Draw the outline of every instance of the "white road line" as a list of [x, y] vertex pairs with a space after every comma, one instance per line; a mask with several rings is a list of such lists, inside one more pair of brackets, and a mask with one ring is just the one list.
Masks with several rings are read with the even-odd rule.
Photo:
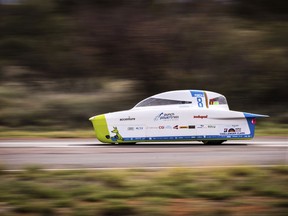
[[95, 141], [68, 141], [62, 140], [64, 141], [7, 141], [1, 142], [0, 140], [0, 147], [27, 147], [38, 148], [45, 147], [43, 148], [60, 147], [82, 147], [86, 146], [101, 147], [100, 145], [98, 146], [96, 145], [100, 144], [100, 143], [94, 140]]
[[106, 146], [88, 145], [90, 146], [81, 145], [81, 144], [79, 145], [73, 145], [75, 146], [67, 145], [43, 145], [39, 146], [27, 145], [23, 146], [19, 145], [12, 146], [14, 145], [0, 145], [0, 148], [81, 148], [85, 147], [102, 148]]
[[[183, 166], [173, 167], [169, 166], [165, 167], [118, 167], [110, 168], [112, 167], [88, 168], [59, 168], [43, 169], [39, 168], [39, 170], [48, 171], [75, 171], [79, 170], [84, 171], [88, 171], [107, 170], [151, 170], [178, 169], [184, 168], [185, 169], [216, 169], [235, 168], [260, 168], [279, 167], [284, 167], [288, 166], [288, 165], [280, 164], [272, 165], [266, 164], [268, 165], [230, 165], [224, 166], [226, 165], [220, 166], [217, 165], [213, 166]], [[8, 169], [10, 170], [5, 170], [3, 171], [10, 172], [22, 172], [27, 170], [25, 169]]]
[[[111, 147], [118, 147], [115, 145], [108, 145], [106, 146], [100, 145], [94, 144], [96, 145], [84, 145], [78, 144], [80, 145], [0, 145], [0, 149], [3, 148], [83, 148], [87, 147], [94, 148], [106, 148], [110, 146]], [[243, 145], [247, 144], [248, 146], [259, 147], [288, 147], [288, 145], [287, 143], [283, 144], [279, 143], [269, 144], [263, 144], [243, 143], [235, 143], [235, 147], [236, 146], [240, 144]], [[201, 147], [201, 146], [205, 147], [209, 147], [208, 146], [203, 144], [202, 146], [201, 144], [196, 146]], [[228, 146], [232, 147], [233, 146], [232, 142], [231, 144], [227, 145], [226, 146], [227, 147]], [[226, 145], [218, 145], [220, 148], [221, 146], [226, 147], [224, 146]], [[161, 146], [165, 147], [165, 144], [161, 144]], [[139, 144], [138, 147], [141, 148], [141, 144]], [[217, 147], [217, 145], [213, 145], [213, 147]], [[130, 146], [135, 148], [137, 147], [135, 146]], [[154, 144], [151, 144], [151, 148], [153, 145]], [[187, 148], [189, 145], [187, 143]], [[180, 144], [178, 145], [182, 145], [184, 144]], [[190, 145], [191, 146], [193, 146], [193, 144]], [[174, 145], [177, 146], [177, 144]], [[121, 146], [120, 144], [119, 147]]]

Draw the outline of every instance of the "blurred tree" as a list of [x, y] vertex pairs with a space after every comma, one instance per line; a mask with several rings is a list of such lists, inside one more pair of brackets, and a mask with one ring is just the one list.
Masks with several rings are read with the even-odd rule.
[[252, 0], [254, 1], [246, 0], [236, 0], [232, 3], [234, 3], [234, 11], [241, 16], [245, 17], [254, 18], [261, 20], [274, 19], [286, 19], [287, 21], [288, 15], [288, 2], [285, 0], [279, 0], [275, 1], [267, 0]]
[[[288, 28], [286, 17], [287, 13], [287, 1], [272, 2], [264, 0], [250, 1], [246, 0], [224, 1], [202, 0], [181, 1], [145, 0], [85, 0], [81, 1], [73, 0], [27, 0], [20, 4], [6, 5], [0, 5], [0, 66], [18, 65], [26, 67], [34, 72], [33, 77], [44, 77], [54, 80], [69, 78], [72, 88], [77, 79], [88, 78], [108, 77], [136, 80], [139, 85], [136, 90], [144, 96], [167, 90], [188, 88], [213, 90], [225, 94], [237, 109], [241, 109], [250, 102], [256, 106], [262, 105], [265, 109], [277, 107], [273, 112], [286, 111], [287, 101], [283, 99], [288, 86], [287, 44]], [[226, 12], [232, 10], [234, 14]]]
[[103, 5], [84, 5], [77, 7], [78, 11], [75, 18], [79, 27], [79, 37], [86, 38], [82, 48], [82, 54], [88, 59], [92, 59], [88, 62], [96, 62], [96, 65], [91, 64], [91, 71], [93, 70], [95, 76], [101, 76], [105, 75], [138, 80], [142, 81], [139, 90], [150, 94], [158, 91], [161, 81], [161, 77], [165, 77], [163, 67], [167, 58], [167, 48], [169, 45], [167, 35], [168, 26], [163, 26], [163, 23], [151, 8], [150, 4], [141, 4], [128, 1], [124, 6], [118, 2], [116, 5], [107, 3], [103, 9]]
[[78, 66], [81, 64], [73, 46], [73, 39], [71, 36], [71, 26], [67, 17], [57, 13], [55, 6], [54, 1], [50, 0], [44, 2], [36, 0], [29, 0], [22, 3], [23, 4], [1, 5], [0, 9], [1, 13], [0, 32], [1, 32], [0, 41], [0, 57], [5, 61], [7, 65], [19, 65], [29, 67], [43, 77], [61, 77], [74, 76], [85, 70], [85, 66]]

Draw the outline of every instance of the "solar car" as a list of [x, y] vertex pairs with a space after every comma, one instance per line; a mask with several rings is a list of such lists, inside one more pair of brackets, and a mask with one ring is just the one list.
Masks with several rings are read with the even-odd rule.
[[268, 117], [267, 115], [263, 115], [237, 111], [230, 110], [225, 96], [215, 92], [203, 90], [177, 90], [160, 93], [147, 98], [141, 101], [129, 110], [108, 113], [94, 116], [89, 119], [92, 122], [97, 139], [103, 143], [124, 144], [134, 144], [138, 142], [161, 142], [200, 141], [206, 144], [220, 144], [228, 140], [253, 139], [256, 122], [256, 118]]

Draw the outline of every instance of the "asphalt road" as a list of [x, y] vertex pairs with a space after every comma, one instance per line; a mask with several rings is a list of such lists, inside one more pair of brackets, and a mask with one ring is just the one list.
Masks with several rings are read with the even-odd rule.
[[204, 145], [199, 142], [164, 143], [150, 143], [131, 145], [117, 145], [101, 144], [95, 139], [64, 139], [32, 140], [0, 140], [0, 164], [7, 169], [21, 169], [33, 165], [37, 165], [43, 168], [50, 169], [67, 169], [90, 168], [141, 168], [188, 167], [221, 166], [248, 165], [288, 165], [288, 137], [262, 137], [249, 141], [230, 141], [225, 144], [214, 146]]

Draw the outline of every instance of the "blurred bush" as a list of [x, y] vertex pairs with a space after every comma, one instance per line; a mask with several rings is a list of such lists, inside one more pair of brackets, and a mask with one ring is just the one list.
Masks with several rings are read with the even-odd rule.
[[[181, 170], [120, 170], [114, 171], [108, 170], [80, 171], [75, 170], [47, 171], [31, 167], [21, 172], [11, 172], [3, 170], [0, 180], [0, 189], [1, 215], [97, 215], [101, 216], [110, 215], [133, 215], [137, 216], [150, 215], [246, 215], [252, 211], [254, 216], [271, 215], [287, 215], [287, 199], [288, 195], [287, 184], [287, 166], [259, 168], [254, 167], [193, 169], [181, 168]], [[125, 188], [112, 184], [106, 184], [108, 179], [119, 179], [124, 176]], [[224, 183], [218, 178], [222, 176], [229, 176], [229, 181]], [[176, 173], [184, 177], [187, 181], [179, 182], [179, 177]], [[171, 185], [170, 182], [180, 183]]]

